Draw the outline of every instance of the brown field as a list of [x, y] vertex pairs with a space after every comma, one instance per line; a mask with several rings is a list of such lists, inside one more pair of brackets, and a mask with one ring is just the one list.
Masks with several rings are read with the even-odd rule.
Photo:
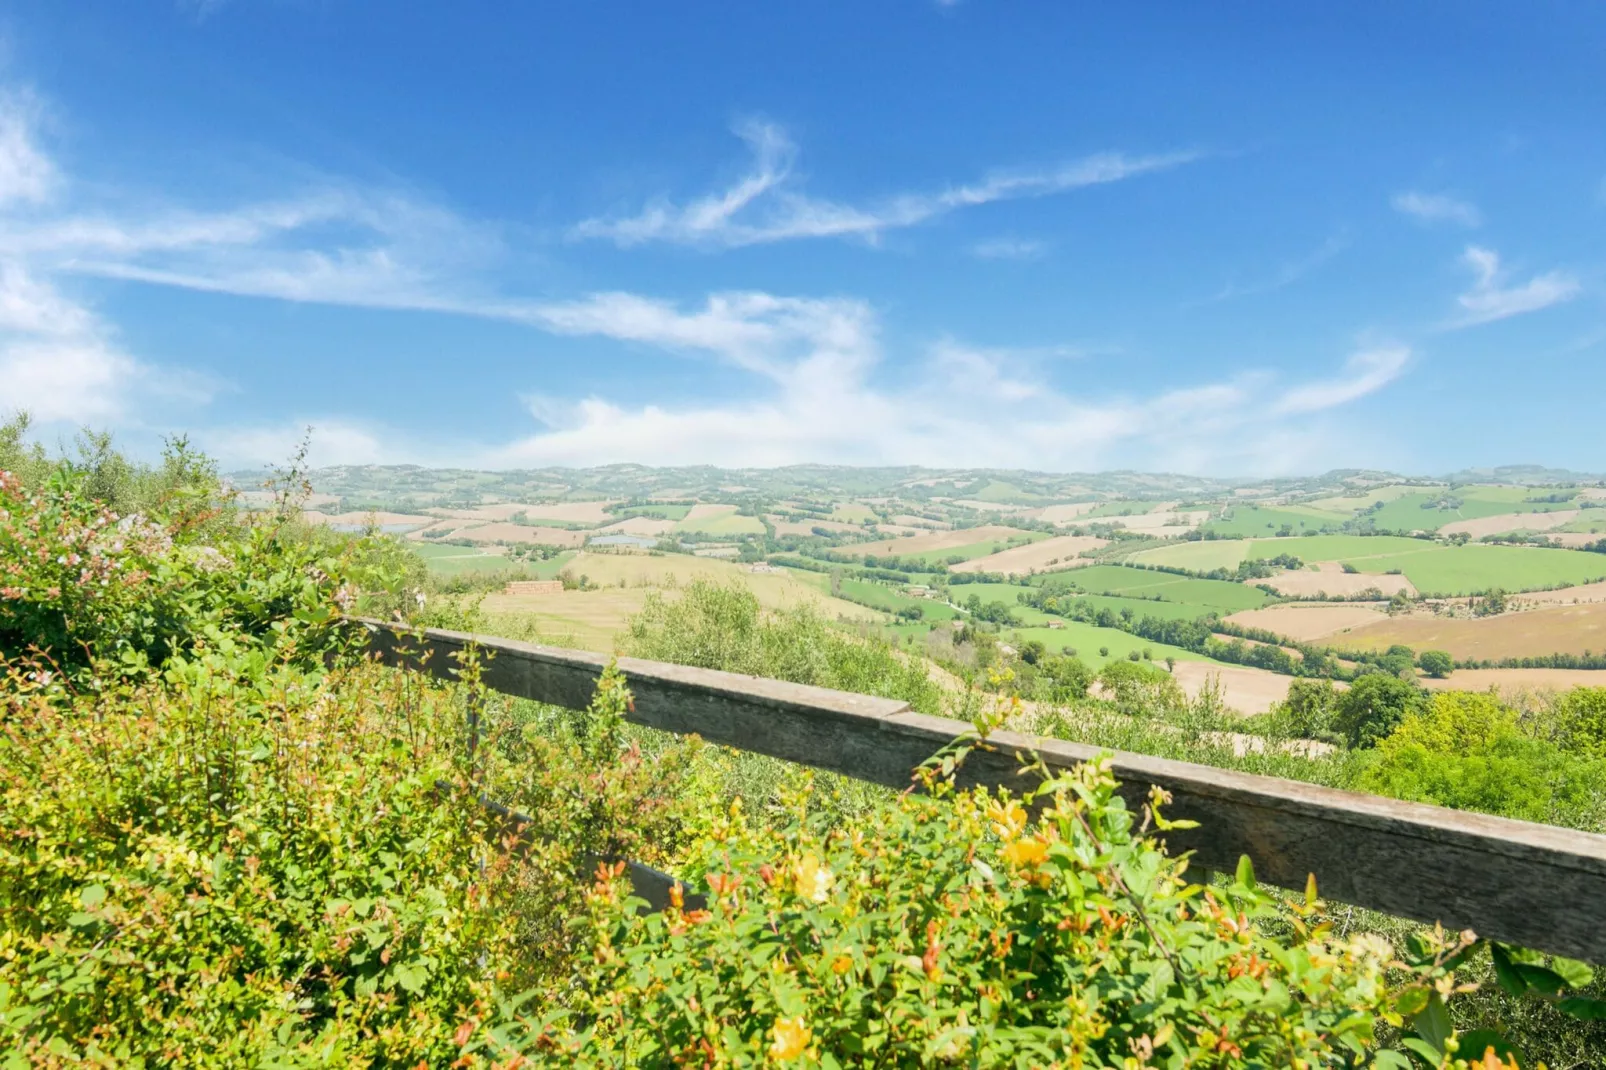
[[676, 522], [662, 518], [647, 516], [634, 516], [599, 529], [596, 534], [624, 534], [656, 537], [673, 530]]
[[711, 519], [731, 515], [736, 512], [737, 506], [728, 504], [700, 503], [693, 506], [685, 517], [683, 522]]
[[1131, 531], [1163, 536], [1169, 532], [1179, 533], [1204, 522], [1209, 516], [1208, 511], [1196, 511], [1178, 512], [1166, 511], [1126, 516], [1099, 518], [1097, 522], [1114, 524]]
[[1209, 678], [1215, 676], [1219, 681], [1227, 707], [1247, 715], [1263, 714], [1274, 704], [1286, 698], [1293, 677], [1287, 676], [1248, 666], [1226, 666], [1206, 662], [1178, 661], [1173, 671], [1174, 677], [1190, 698], [1195, 697], [1204, 689]]
[[1583, 603], [1606, 602], [1606, 581], [1589, 584], [1584, 584], [1552, 591], [1532, 592], [1514, 596], [1514, 601], [1528, 605], [1551, 605]]
[[435, 518], [421, 515], [386, 512], [368, 512], [354, 511], [333, 515], [317, 512], [307, 511], [302, 513], [303, 519], [312, 524], [364, 525], [370, 522], [383, 526], [415, 525], [420, 528], [430, 526]]
[[1487, 535], [1496, 535], [1518, 531], [1538, 532], [1551, 530], [1569, 523], [1578, 517], [1580, 510], [1573, 509], [1533, 513], [1510, 513], [1453, 522], [1439, 529], [1441, 535], [1465, 533], [1475, 540]]
[[1493, 659], [1606, 650], [1606, 603], [1599, 602], [1580, 605], [1560, 605], [1484, 618], [1443, 618], [1420, 616], [1399, 617], [1337, 636], [1333, 641], [1337, 646], [1378, 649], [1400, 642], [1417, 650], [1442, 649], [1461, 659]]
[[1322, 562], [1315, 571], [1299, 570], [1283, 573], [1270, 579], [1247, 581], [1255, 585], [1267, 585], [1284, 594], [1305, 597], [1325, 594], [1336, 597], [1341, 597], [1358, 594], [1370, 588], [1377, 588], [1386, 597], [1400, 591], [1415, 594], [1415, 589], [1403, 575], [1392, 575], [1361, 573], [1345, 573], [1339, 564], [1332, 562]]
[[1598, 542], [1602, 539], [1602, 534], [1598, 533], [1570, 532], [1550, 532], [1549, 537], [1564, 547], [1571, 548], [1580, 548]]
[[461, 528], [453, 532], [453, 536], [465, 538], [477, 543], [509, 542], [542, 544], [569, 548], [583, 545], [589, 533], [582, 531], [528, 526], [510, 523], [490, 523]]
[[1243, 627], [1264, 629], [1298, 642], [1308, 642], [1389, 620], [1386, 614], [1365, 604], [1297, 604], [1290, 603], [1244, 611], [1233, 614], [1225, 619]]
[[1108, 540], [1086, 536], [1058, 536], [951, 566], [952, 572], [996, 572], [1013, 576], [1027, 574], [1031, 572], [1073, 568], [1092, 563], [1091, 559], [1079, 558], [1079, 553], [1108, 545]]
[[995, 525], [985, 525], [966, 529], [938, 531], [912, 537], [862, 544], [852, 547], [852, 552], [880, 555], [918, 553], [951, 549], [994, 540], [1002, 540], [1023, 534], [1017, 529]]
[[1494, 688], [1507, 695], [1551, 691], [1561, 691], [1581, 686], [1594, 687], [1606, 687], [1606, 670], [1537, 669], [1497, 669], [1457, 670], [1444, 679], [1421, 677], [1420, 682], [1429, 689], [1442, 690], [1446, 689], [1480, 691]]
[[1037, 510], [1031, 514], [1034, 518], [1044, 520], [1056, 524], [1071, 524], [1084, 514], [1093, 510], [1101, 503], [1096, 501], [1047, 506]]
[[894, 515], [891, 520], [896, 524], [908, 527], [929, 530], [941, 530], [949, 527], [946, 523], [929, 519], [924, 517], [908, 514]]
[[579, 553], [565, 567], [573, 576], [585, 576], [599, 589], [540, 595], [488, 594], [482, 608], [494, 616], [514, 616], [534, 624], [549, 640], [601, 652], [611, 652], [629, 617], [640, 610], [649, 595], [656, 591], [669, 598], [695, 578], [738, 583], [751, 590], [767, 609], [784, 610], [806, 603], [815, 605], [828, 618], [873, 621], [886, 619], [876, 611], [825, 595], [822, 591], [787, 574], [752, 574], [743, 567], [722, 560], [678, 555]]
[[435, 516], [464, 520], [503, 521], [530, 507], [514, 503], [497, 503], [478, 506], [467, 509], [430, 509], [430, 513]]

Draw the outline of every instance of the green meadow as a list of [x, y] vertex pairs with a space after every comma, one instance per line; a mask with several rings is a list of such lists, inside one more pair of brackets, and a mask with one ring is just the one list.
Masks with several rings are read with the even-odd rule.
[[1232, 506], [1225, 517], [1211, 520], [1202, 529], [1221, 536], [1260, 537], [1274, 535], [1285, 526], [1297, 535], [1304, 532], [1337, 529], [1350, 516], [1304, 506], [1289, 506], [1274, 508], [1250, 506]]

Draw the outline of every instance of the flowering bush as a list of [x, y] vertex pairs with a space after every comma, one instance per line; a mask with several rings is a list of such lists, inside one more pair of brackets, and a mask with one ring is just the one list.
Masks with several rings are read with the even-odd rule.
[[[614, 869], [602, 868], [589, 909], [595, 968], [583, 976], [577, 1029], [508, 1022], [484, 1040], [487, 1051], [539, 1051], [545, 1060], [592, 1066], [677, 1065], [1255, 1067], [1410, 1065], [1398, 1052], [1377, 1052], [1380, 1026], [1443, 1016], [1444, 1000], [1456, 992], [1453, 968], [1471, 937], [1431, 937], [1406, 955], [1373, 935], [1339, 938], [1322, 919], [1314, 889], [1289, 912], [1256, 888], [1246, 867], [1230, 889], [1208, 889], [1187, 879], [1187, 861], [1167, 857], [1158, 838], [1168, 828], [1157, 797], [1141, 820], [1122, 805], [1106, 763], [1050, 779], [1024, 799], [987, 791], [955, 792], [928, 775], [925, 794], [904, 794], [850, 829], [811, 809], [804, 791], [780, 822], [751, 822], [737, 805], [714, 830], [695, 870], [708, 890], [706, 905], [685, 900], [661, 915], [637, 915]], [[1434, 1065], [1454, 1066], [1447, 1030], [1434, 1049]]]

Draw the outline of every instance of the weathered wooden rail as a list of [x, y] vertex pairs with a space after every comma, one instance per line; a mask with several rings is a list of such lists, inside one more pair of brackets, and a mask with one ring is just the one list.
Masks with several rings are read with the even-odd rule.
[[[1155, 785], [1174, 796], [1167, 815], [1201, 822], [1199, 829], [1166, 833], [1172, 851], [1192, 850], [1199, 866], [1230, 871], [1247, 854], [1260, 881], [1298, 890], [1312, 873], [1326, 898], [1541, 950], [1606, 963], [1606, 836], [1418, 804], [1117, 751], [1113, 765], [1129, 805], [1141, 804]], [[963, 722], [915, 713], [899, 701], [717, 671], [624, 658], [618, 660], [635, 696], [633, 722], [898, 788], [908, 785], [913, 768], [971, 727]], [[572, 708], [586, 706], [607, 657], [490, 637], [364, 621], [370, 647], [383, 662], [452, 680], [458, 662], [451, 656], [473, 643], [487, 653], [481, 680], [499, 693]], [[1034, 750], [1051, 767], [1073, 767], [1103, 751], [1083, 744], [1000, 732], [989, 738], [996, 751], [973, 753], [960, 774], [965, 783], [1023, 787], [1017, 755]]]

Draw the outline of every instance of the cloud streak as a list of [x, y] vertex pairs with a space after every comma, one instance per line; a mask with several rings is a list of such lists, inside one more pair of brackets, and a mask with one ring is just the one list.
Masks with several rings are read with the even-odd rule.
[[1498, 254], [1492, 249], [1469, 244], [1461, 259], [1474, 273], [1475, 279], [1471, 288], [1457, 298], [1464, 314], [1455, 326], [1479, 325], [1537, 311], [1572, 300], [1581, 292], [1581, 286], [1575, 277], [1563, 271], [1553, 271], [1535, 276], [1524, 283], [1507, 285]]
[[1481, 213], [1475, 204], [1444, 194], [1428, 194], [1412, 191], [1395, 194], [1390, 203], [1395, 210], [1420, 222], [1428, 224], [1447, 223], [1468, 228], [1478, 228], [1482, 222]]
[[900, 194], [863, 207], [812, 197], [800, 191], [793, 175], [798, 149], [780, 125], [754, 120], [737, 125], [735, 132], [748, 145], [752, 158], [750, 169], [728, 188], [680, 204], [661, 196], [632, 216], [586, 219], [571, 229], [572, 238], [607, 240], [625, 248], [655, 241], [706, 248], [732, 248], [799, 239], [849, 237], [875, 242], [887, 231], [914, 226], [958, 210], [994, 202], [1051, 195], [1173, 168], [1199, 158], [1195, 151], [1133, 157], [1115, 152], [1096, 154], [1048, 168], [993, 172], [978, 181], [930, 192]]

